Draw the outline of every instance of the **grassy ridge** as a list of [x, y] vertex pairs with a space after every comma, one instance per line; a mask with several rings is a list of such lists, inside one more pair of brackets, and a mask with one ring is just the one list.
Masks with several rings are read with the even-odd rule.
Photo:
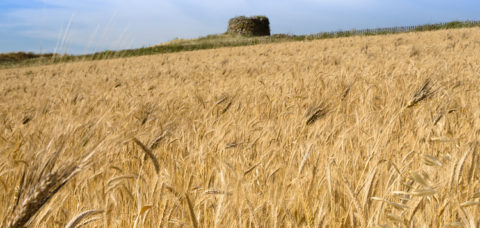
[[196, 39], [187, 40], [179, 39], [155, 46], [114, 51], [109, 50], [92, 54], [82, 55], [64, 55], [27, 53], [21, 52], [0, 54], [0, 68], [50, 64], [62, 62], [69, 62], [83, 60], [96, 60], [117, 58], [148, 55], [164, 53], [169, 53], [226, 47], [244, 46], [278, 42], [297, 41], [326, 39], [364, 35], [381, 35], [408, 32], [413, 32], [432, 31], [444, 29], [450, 29], [474, 27], [480, 26], [480, 21], [452, 21], [452, 22], [399, 27], [395, 27], [357, 30], [356, 29], [344, 31], [328, 32], [306, 35], [275, 34], [271, 36], [255, 37], [250, 37], [221, 34], [210, 35]]

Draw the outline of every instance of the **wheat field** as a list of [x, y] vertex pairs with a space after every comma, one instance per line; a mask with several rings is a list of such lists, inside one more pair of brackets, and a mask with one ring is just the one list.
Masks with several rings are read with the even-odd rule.
[[92, 61], [0, 70], [0, 226], [5, 227], [353, 227], [480, 227], [480, 157], [477, 143], [480, 137], [480, 28], [415, 33], [270, 44], [98, 61]]

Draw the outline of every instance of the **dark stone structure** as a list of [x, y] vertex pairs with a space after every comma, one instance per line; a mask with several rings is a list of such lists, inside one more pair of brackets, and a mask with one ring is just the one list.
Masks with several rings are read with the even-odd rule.
[[250, 17], [241, 16], [230, 19], [227, 32], [229, 34], [236, 34], [248, 36], [269, 36], [270, 32], [269, 19], [264, 16], [258, 16]]

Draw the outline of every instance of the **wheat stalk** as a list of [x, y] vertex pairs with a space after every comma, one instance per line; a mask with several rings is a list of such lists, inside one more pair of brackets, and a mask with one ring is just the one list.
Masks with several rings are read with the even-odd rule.
[[146, 153], [153, 163], [155, 168], [155, 170], [157, 174], [158, 175], [160, 171], [160, 166], [158, 161], [153, 153], [151, 149], [150, 149], [146, 146], [140, 141], [136, 138], [133, 138], [133, 141], [142, 148], [142, 150]]
[[461, 180], [460, 180], [462, 173], [464, 164], [465, 164], [466, 159], [470, 153], [474, 152], [476, 148], [476, 142], [475, 142], [471, 144], [471, 148], [468, 150], [467, 150], [458, 163], [456, 173], [456, 177], [457, 185], [459, 185]]
[[310, 125], [312, 124], [320, 118], [324, 117], [327, 114], [328, 110], [328, 105], [327, 105], [323, 103], [314, 106], [308, 109], [306, 116], [307, 117], [306, 124], [306, 125]]
[[19, 208], [15, 203], [11, 218], [6, 226], [10, 228], [24, 227], [34, 215], [36, 215], [45, 204], [73, 177], [84, 168], [85, 168], [90, 161], [91, 157], [95, 154], [95, 149], [100, 143], [95, 146], [92, 152], [91, 152], [81, 160], [65, 164], [54, 171], [53, 169], [58, 158], [58, 156], [64, 145], [62, 139], [60, 143], [61, 144], [60, 148], [55, 153], [51, 154], [49, 159], [44, 164], [36, 178], [34, 176], [37, 170], [36, 166], [31, 168], [32, 170], [27, 178], [28, 182], [32, 182], [29, 188], [24, 190], [23, 183], [19, 188], [23, 190], [17, 194], [19, 200], [23, 194], [23, 200]]
[[187, 202], [190, 216], [191, 218], [192, 225], [194, 228], [198, 228], [198, 224], [194, 211], [193, 205], [188, 195], [189, 194], [185, 194], [185, 198]]
[[345, 187], [346, 188], [346, 192], [354, 206], [355, 210], [357, 211], [359, 220], [360, 220], [361, 224], [362, 227], [366, 225], [365, 217], [363, 213], [363, 211], [360, 206], [360, 204], [358, 200], [355, 196], [353, 192], [345, 179], [342, 179]]
[[92, 210], [88, 210], [81, 213], [76, 216], [69, 221], [65, 227], [66, 228], [73, 228], [77, 227], [78, 224], [85, 218], [89, 216], [105, 212], [102, 210], [94, 209]]
[[430, 96], [433, 92], [431, 91], [432, 89], [432, 87], [428, 78], [423, 84], [421, 88], [418, 90], [417, 91], [409, 101], [406, 107], [409, 108], [415, 105], [421, 101], [425, 99]]
[[11, 220], [7, 226], [12, 228], [23, 227], [41, 208], [45, 204], [72, 178], [79, 169], [79, 167], [74, 165], [69, 165], [58, 170], [45, 175], [35, 187], [29, 191], [28, 195], [23, 201], [18, 210], [14, 212]]

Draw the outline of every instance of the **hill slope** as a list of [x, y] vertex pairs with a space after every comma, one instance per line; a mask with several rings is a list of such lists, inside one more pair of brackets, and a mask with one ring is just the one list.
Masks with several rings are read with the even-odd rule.
[[[79, 164], [80, 172], [56, 193], [32, 222], [35, 228], [64, 225], [80, 213], [92, 209], [103, 210], [83, 219], [96, 226], [129, 227], [135, 225], [149, 227], [173, 226], [232, 227], [249, 226], [272, 227], [276, 225], [351, 227], [403, 224], [409, 226], [478, 225], [480, 172], [477, 142], [480, 138], [480, 28], [379, 36], [347, 38], [217, 49], [109, 60], [71, 63], [0, 71], [0, 152], [1, 202], [8, 202], [11, 208], [0, 207], [1, 218], [11, 213], [16, 195], [15, 187], [21, 183], [24, 163], [28, 163], [26, 177], [44, 176], [33, 166], [54, 157], [45, 170], [68, 172], [61, 164]], [[21, 188], [20, 202], [15, 209], [18, 219], [35, 196], [27, 192], [40, 191], [38, 186], [28, 184]], [[94, 158], [87, 164], [79, 161], [92, 150]]]
[[130, 49], [113, 51], [108, 50], [91, 54], [79, 55], [63, 55], [48, 53], [50, 54], [39, 54], [19, 52], [15, 53], [0, 53], [0, 68], [6, 68], [45, 65], [66, 62], [72, 62], [90, 60], [99, 60], [120, 58], [167, 53], [172, 53], [186, 51], [212, 49], [226, 47], [246, 46], [271, 43], [314, 40], [358, 36], [382, 35], [409, 32], [414, 32], [433, 31], [447, 29], [472, 28], [480, 26], [480, 21], [451, 21], [451, 22], [410, 26], [381, 28], [353, 30], [330, 32], [324, 32], [315, 34], [305, 35], [274, 34], [270, 36], [244, 36], [224, 34], [217, 34], [209, 35], [195, 39], [177, 39], [161, 44], [150, 47], [144, 47], [136, 49]]

